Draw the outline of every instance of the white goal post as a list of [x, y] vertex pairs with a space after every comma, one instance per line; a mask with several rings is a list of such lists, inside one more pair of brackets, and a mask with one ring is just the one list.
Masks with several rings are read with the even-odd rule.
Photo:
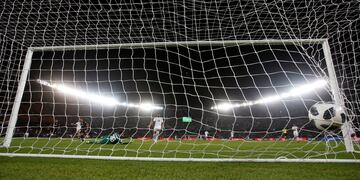
[[[74, 51], [79, 50], [92, 50], [120, 48], [143, 48], [166, 47], [174, 47], [183, 46], [187, 47], [192, 46], [228, 46], [257, 45], [315, 45], [313, 44], [321, 45], [326, 62], [328, 73], [329, 82], [334, 102], [343, 107], [345, 106], [341, 91], [338, 84], [331, 55], [329, 44], [327, 39], [266, 39], [262, 40], [240, 40], [218, 41], [195, 41], [173, 42], [136, 43], [87, 45], [65, 46], [39, 47], [29, 47], [26, 56], [16, 94], [16, 96], [12, 110], [3, 145], [3, 146], [10, 149], [18, 117], [18, 114], [28, 75], [31, 65], [33, 53], [40, 51], [63, 51], [70, 50]], [[0, 153], [3, 156], [20, 156], [43, 157], [83, 158], [98, 159], [130, 160], [179, 161], [230, 161], [265, 162], [353, 162], [360, 163], [360, 160], [348, 159], [280, 159], [255, 159], [251, 158], [247, 159], [217, 158], [218, 159], [208, 158], [166, 158], [162, 157], [156, 158], [152, 157], [147, 158], [137, 157], [126, 157], [102, 156], [98, 157], [85, 155], [77, 155], [39, 154], [27, 154], [5, 153]], [[355, 152], [352, 142], [351, 137], [347, 128], [343, 128], [342, 133], [344, 138], [344, 142], [347, 152]]]

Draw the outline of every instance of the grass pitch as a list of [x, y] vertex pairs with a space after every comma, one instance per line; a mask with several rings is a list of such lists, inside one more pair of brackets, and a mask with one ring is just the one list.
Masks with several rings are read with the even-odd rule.
[[133, 161], [88, 160], [84, 159], [68, 159], [46, 158], [0, 157], [0, 179], [208, 179], [302, 179], [324, 179], [329, 180], [334, 179], [358, 179], [360, 176], [360, 164], [335, 164], [313, 163], [223, 163], [209, 162], [205, 163], [195, 162], [155, 162]]
[[[360, 175], [360, 164], [293, 163], [231, 163], [201, 162], [156, 162], [134, 161], [122, 161], [75, 159], [41, 158], [13, 157], [0, 157], [0, 179], [68, 179], [72, 178], [79, 179], [357, 179]], [[99, 156], [142, 157], [210, 158], [327, 158], [360, 158], [357, 154], [345, 153], [343, 144], [336, 142], [327, 143], [318, 141], [308, 142], [286, 141], [207, 141], [203, 140], [187, 141], [161, 141], [155, 144], [150, 140], [133, 140], [129, 145], [111, 145], [88, 144], [77, 139], [63, 138], [27, 138], [14, 138], [11, 148], [0, 148], [0, 152], [43, 154], [93, 155]]]
[[[43, 154], [55, 154], [78, 155], [129, 157], [151, 157], [174, 158], [264, 158], [270, 158], [274, 159], [279, 158], [310, 158], [351, 159], [360, 158], [359, 154], [346, 153], [344, 145], [338, 142], [333, 142], [327, 143], [320, 141], [266, 141], [240, 141], [218, 140], [211, 141], [203, 140], [173, 140], [169, 141], [165, 140], [155, 143], [150, 140], [131, 140], [131, 143], [125, 145], [121, 144], [91, 144], [82, 142], [78, 139], [64, 138], [30, 138], [26, 139], [22, 138], [14, 138], [10, 148], [0, 148], [0, 153], [20, 153]], [[358, 145], [354, 147], [360, 147]]]

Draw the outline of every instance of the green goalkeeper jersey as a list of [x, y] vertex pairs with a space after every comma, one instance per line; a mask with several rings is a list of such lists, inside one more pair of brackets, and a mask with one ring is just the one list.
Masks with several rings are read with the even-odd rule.
[[91, 141], [87, 141], [87, 143], [96, 144], [127, 144], [131, 142], [131, 140], [127, 139], [121, 139], [119, 134], [118, 133], [115, 133], [107, 135], [104, 136], [100, 139], [93, 140]]
[[119, 134], [117, 133], [112, 133], [114, 134], [107, 135], [102, 138], [99, 143], [102, 144], [114, 144], [121, 143], [121, 139]]

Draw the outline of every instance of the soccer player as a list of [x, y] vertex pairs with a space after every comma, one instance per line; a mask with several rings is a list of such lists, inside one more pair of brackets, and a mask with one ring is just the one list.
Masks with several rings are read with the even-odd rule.
[[207, 130], [204, 132], [205, 138], [206, 141], [208, 138], [209, 132]]
[[123, 139], [121, 138], [119, 133], [115, 132], [116, 133], [112, 133], [108, 135], [103, 136], [101, 139], [90, 140], [86, 142], [88, 143], [91, 144], [126, 144], [130, 143], [130, 140], [128, 139]]
[[297, 140], [298, 136], [299, 136], [298, 127], [295, 125], [292, 126], [293, 136], [294, 136], [293, 139], [296, 140]]
[[82, 119], [81, 118], [78, 120], [79, 121], [75, 123], [76, 127], [76, 131], [74, 137], [77, 136], [78, 138], [80, 133], [81, 127], [81, 123]]
[[25, 132], [24, 135], [25, 138], [28, 138], [29, 137], [29, 133], [27, 132]]
[[84, 141], [84, 139], [86, 136], [87, 131], [89, 127], [89, 125], [86, 121], [85, 122], [83, 118], [79, 118], [79, 121], [75, 123], [76, 127], [76, 131], [75, 135], [79, 138], [82, 140], [80, 141]]
[[164, 128], [164, 121], [163, 117], [160, 117], [160, 113], [157, 113], [156, 117], [154, 118], [153, 119], [150, 123], [148, 127], [151, 128], [151, 127], [155, 122], [153, 136], [153, 140], [156, 144], [160, 135], [160, 131]]
[[230, 135], [230, 139], [233, 139], [234, 137], [234, 131], [231, 131]]
[[288, 134], [288, 130], [285, 128], [283, 129], [282, 130], [282, 134], [285, 139], [286, 139]]
[[58, 120], [54, 119], [54, 121], [52, 129], [51, 136], [56, 135], [57, 134], [59, 129], [59, 125]]

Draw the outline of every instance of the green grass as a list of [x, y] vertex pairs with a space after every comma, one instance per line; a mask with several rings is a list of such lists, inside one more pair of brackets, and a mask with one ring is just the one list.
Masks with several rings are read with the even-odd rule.
[[0, 148], [0, 153], [8, 152], [13, 153], [52, 154], [83, 155], [108, 156], [135, 157], [153, 157], [176, 158], [330, 158], [360, 159], [360, 154], [345, 153], [345, 146], [341, 143], [335, 142], [329, 143], [327, 147], [325, 142], [315, 141], [309, 142], [287, 141], [226, 141], [222, 140], [208, 141], [201, 140], [189, 141], [160, 141], [155, 144], [150, 140], [133, 140], [130, 144], [124, 145], [119, 144], [113, 145], [88, 144], [77, 139], [65, 138], [54, 138], [50, 139], [46, 138], [14, 138], [10, 148]]
[[[251, 163], [181, 162], [158, 162], [136, 161], [123, 161], [76, 159], [41, 158], [12, 157], [0, 157], [0, 179], [126, 179], [358, 179], [360, 175], [360, 164], [308, 163]], [[308, 142], [284, 141], [206, 141], [202, 140], [190, 141], [161, 141], [155, 144], [151, 141], [134, 140], [128, 145], [111, 145], [89, 144], [82, 142], [77, 139], [59, 138], [48, 139], [44, 138], [14, 138], [10, 148], [0, 148], [0, 152], [16, 153], [86, 155], [115, 156], [127, 157], [131, 156], [142, 157], [167, 157], [200, 158], [277, 158], [281, 157], [288, 158], [339, 158], [360, 159], [358, 154], [345, 153], [343, 144], [332, 142], [328, 146], [323, 142], [316, 141]]]
[[208, 179], [302, 179], [358, 179], [360, 176], [360, 164], [332, 164], [310, 163], [218, 163], [210, 162], [206, 163], [190, 162], [159, 162], [127, 161], [95, 160], [73, 159], [41, 158], [0, 157], [0, 179]]

